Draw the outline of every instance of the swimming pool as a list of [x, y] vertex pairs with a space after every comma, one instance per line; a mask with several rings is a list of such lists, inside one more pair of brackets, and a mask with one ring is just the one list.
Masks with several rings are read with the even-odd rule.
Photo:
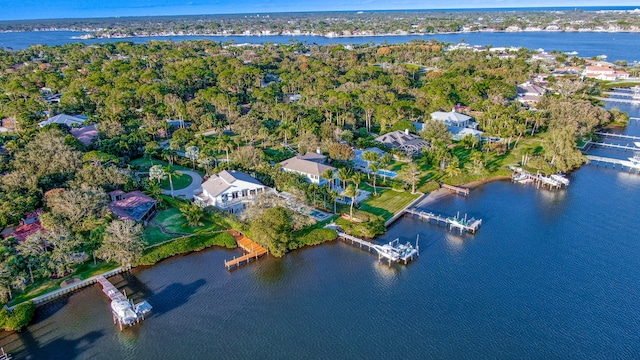
[[397, 176], [397, 173], [393, 171], [387, 170], [386, 170], [380, 169], [382, 170], [378, 170], [377, 173], [380, 176], [385, 176], [391, 178], [393, 178]]

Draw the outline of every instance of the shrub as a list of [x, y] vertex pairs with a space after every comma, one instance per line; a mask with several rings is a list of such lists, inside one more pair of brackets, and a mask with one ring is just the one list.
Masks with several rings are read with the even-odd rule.
[[316, 245], [324, 242], [333, 240], [337, 238], [337, 233], [335, 230], [326, 228], [316, 228], [305, 234], [296, 238], [294, 234], [294, 239], [290, 241], [288, 245], [289, 249], [295, 249], [303, 246], [310, 245]]
[[198, 234], [187, 237], [180, 238], [175, 240], [150, 249], [146, 252], [138, 262], [138, 265], [152, 265], [162, 260], [178, 254], [186, 253], [194, 251], [199, 251], [214, 245], [223, 246], [230, 248], [236, 248], [235, 238], [228, 233], [224, 232], [216, 234]]
[[31, 301], [27, 301], [16, 306], [10, 314], [6, 309], [2, 308], [0, 311], [0, 327], [7, 331], [17, 331], [28, 325], [31, 321], [35, 313], [35, 304]]
[[[384, 224], [384, 220], [382, 217], [369, 214], [368, 213], [367, 220], [359, 223], [357, 222], [353, 222], [340, 218], [335, 221], [342, 228], [344, 232], [353, 236], [361, 238], [372, 238], [379, 234], [383, 234], [386, 230]], [[356, 218], [363, 220], [365, 212], [359, 212]]]

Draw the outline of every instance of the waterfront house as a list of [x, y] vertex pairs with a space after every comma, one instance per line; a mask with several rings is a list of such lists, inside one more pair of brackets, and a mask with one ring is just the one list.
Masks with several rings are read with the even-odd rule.
[[27, 214], [26, 214], [17, 227], [5, 229], [2, 233], [4, 238], [15, 237], [19, 242], [23, 242], [29, 236], [35, 234], [39, 232], [44, 232], [45, 230], [40, 221], [39, 216], [43, 213], [42, 208], [35, 211]]
[[214, 206], [220, 209], [236, 214], [240, 214], [255, 197], [257, 195], [270, 189], [259, 181], [248, 174], [239, 171], [231, 170], [225, 170], [217, 174], [213, 175], [202, 184], [201, 188], [194, 193], [194, 197], [197, 204], [201, 206]]
[[126, 193], [121, 190], [116, 190], [109, 193], [112, 201], [108, 206], [111, 212], [121, 219], [126, 220], [131, 220], [137, 222], [146, 222], [152, 215], [156, 208], [157, 202], [156, 200], [146, 195], [140, 191], [134, 191]]
[[468, 128], [477, 129], [477, 123], [471, 121], [472, 117], [458, 112], [456, 111], [455, 107], [449, 112], [438, 111], [431, 113], [431, 119], [438, 120], [444, 122], [446, 125], [464, 128]]
[[594, 78], [600, 80], [607, 80], [612, 81], [629, 78], [629, 74], [623, 71], [616, 70], [608, 66], [596, 65], [591, 65], [586, 67], [582, 74], [584, 76], [590, 78]]
[[[281, 169], [286, 172], [291, 172], [299, 174], [306, 178], [307, 182], [320, 185], [325, 185], [328, 181], [321, 176], [328, 170], [337, 171], [334, 167], [324, 164], [326, 156], [316, 153], [308, 153], [304, 155], [298, 155], [289, 159], [280, 162]], [[331, 179], [332, 182], [335, 179]]]
[[[460, 141], [469, 135], [476, 137], [480, 139], [483, 133], [483, 132], [476, 129], [462, 127], [452, 126], [448, 126], [448, 130], [451, 135], [452, 139], [456, 141]], [[413, 123], [419, 133], [421, 131], [424, 129], [424, 123], [414, 122]]]
[[81, 115], [75, 115], [75, 116], [64, 114], [59, 114], [51, 117], [46, 120], [39, 123], [39, 126], [42, 127], [52, 124], [58, 124], [65, 125], [69, 127], [80, 126], [84, 124], [88, 119], [88, 117]]
[[391, 148], [399, 150], [410, 156], [420, 154], [424, 148], [428, 146], [427, 142], [418, 136], [411, 133], [406, 128], [404, 132], [400, 130], [384, 134], [376, 138], [375, 140], [386, 145]]

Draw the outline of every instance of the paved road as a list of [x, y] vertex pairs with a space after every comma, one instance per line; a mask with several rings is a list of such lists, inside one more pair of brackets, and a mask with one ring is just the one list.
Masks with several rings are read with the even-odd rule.
[[[193, 182], [189, 186], [181, 190], [174, 190], [174, 197], [182, 197], [186, 199], [192, 199], [194, 191], [201, 187], [202, 181], [202, 177], [197, 173], [192, 171], [180, 170], [185, 175], [191, 176]], [[163, 190], [163, 194], [171, 195], [171, 190]]]

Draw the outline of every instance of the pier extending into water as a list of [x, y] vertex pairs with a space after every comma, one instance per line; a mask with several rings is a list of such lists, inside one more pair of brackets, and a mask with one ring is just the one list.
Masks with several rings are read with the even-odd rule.
[[251, 240], [244, 235], [234, 231], [230, 233], [234, 236], [239, 247], [244, 250], [246, 254], [237, 258], [224, 262], [225, 267], [229, 270], [234, 267], [238, 267], [244, 264], [248, 264], [252, 260], [257, 260], [261, 256], [267, 253], [268, 251], [260, 245]]
[[427, 212], [412, 208], [405, 211], [405, 213], [429, 222], [435, 221], [437, 225], [443, 224], [449, 227], [450, 230], [455, 229], [459, 230], [461, 234], [465, 232], [474, 234], [479, 228], [482, 223], [482, 219], [477, 219], [473, 218], [467, 219], [467, 216], [460, 218], [459, 214], [454, 217], [448, 217], [441, 215], [435, 214], [431, 212]]
[[441, 187], [459, 195], [469, 196], [470, 191], [468, 188], [464, 188], [446, 184], [442, 183], [441, 182]]
[[111, 308], [114, 324], [119, 324], [121, 330], [123, 329], [123, 325], [131, 326], [138, 323], [142, 320], [144, 320], [145, 315], [151, 311], [152, 307], [146, 300], [136, 304], [127, 299], [124, 293], [120, 292], [116, 287], [103, 276], [99, 276], [95, 279], [102, 287], [103, 292], [111, 301]]
[[375, 244], [371, 242], [340, 232], [338, 232], [338, 237], [344, 241], [351, 244], [368, 250], [369, 252], [376, 251], [378, 255], [378, 262], [385, 258], [388, 262], [389, 266], [393, 263], [404, 262], [405, 266], [410, 261], [419, 256], [419, 247], [416, 240], [416, 248], [408, 242], [405, 244], [401, 244], [398, 238], [384, 245]]
[[586, 156], [590, 162], [588, 163], [598, 166], [602, 165], [607, 168], [610, 164], [613, 169], [617, 169], [618, 166], [620, 166], [620, 170], [627, 171], [630, 173], [635, 173], [640, 174], [640, 165], [636, 165], [631, 162], [632, 161], [619, 159], [591, 155], [590, 155]]
[[514, 173], [512, 177], [513, 181], [522, 183], [527, 182], [534, 182], [538, 187], [546, 185], [551, 189], [559, 189], [563, 186], [568, 186], [570, 182], [564, 176], [555, 174], [548, 176], [539, 173], [535, 174], [529, 172], [521, 168], [517, 167], [509, 166], [509, 169], [513, 171]]
[[587, 149], [592, 146], [596, 147], [600, 147], [609, 149], [613, 149], [627, 151], [635, 151], [640, 150], [640, 148], [639, 148], [633, 144], [628, 144], [622, 145], [602, 142], [588, 141], [583, 148], [586, 150]]
[[640, 141], [640, 136], [633, 136], [629, 135], [621, 134], [606, 132], [594, 132], [594, 134], [599, 136], [616, 138], [635, 141]]

